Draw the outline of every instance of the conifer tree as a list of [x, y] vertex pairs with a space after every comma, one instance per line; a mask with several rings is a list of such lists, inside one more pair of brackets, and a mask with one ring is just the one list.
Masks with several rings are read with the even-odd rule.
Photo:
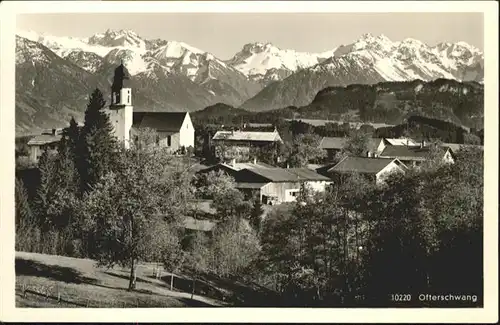
[[24, 224], [32, 222], [32, 212], [31, 208], [29, 204], [28, 195], [23, 183], [21, 179], [15, 178], [15, 207], [16, 227], [23, 223]]
[[56, 188], [55, 186], [56, 170], [55, 158], [53, 154], [49, 153], [49, 151], [44, 151], [39, 159], [38, 166], [40, 174], [40, 182], [37, 191], [37, 195], [35, 201], [36, 210], [38, 217], [38, 219], [42, 226], [46, 226], [48, 217], [47, 213], [49, 204], [55, 192]]
[[95, 184], [104, 176], [112, 170], [113, 166], [117, 161], [117, 154], [118, 148], [117, 143], [112, 134], [113, 130], [108, 117], [104, 110], [106, 104], [102, 92], [96, 88], [90, 97], [85, 114], [85, 120], [84, 125], [79, 137], [79, 149], [78, 147], [79, 159], [78, 168], [81, 180], [81, 189], [84, 193]]
[[63, 136], [68, 142], [68, 146], [71, 152], [75, 155], [76, 155], [77, 151], [77, 147], [79, 139], [80, 133], [77, 123], [73, 117], [72, 117], [70, 121], [70, 126], [63, 131]]

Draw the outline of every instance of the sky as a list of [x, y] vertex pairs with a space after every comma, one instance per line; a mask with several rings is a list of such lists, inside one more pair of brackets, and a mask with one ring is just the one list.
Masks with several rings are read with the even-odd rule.
[[292, 49], [303, 52], [321, 52], [330, 50], [338, 46], [349, 44], [356, 40], [363, 34], [370, 33], [375, 36], [383, 34], [393, 41], [398, 41], [408, 38], [414, 38], [433, 46], [440, 42], [451, 42], [464, 41], [483, 50], [484, 34], [483, 13], [416, 13], [411, 13], [156, 13], [75, 13], [53, 14], [26, 14], [17, 16], [17, 29], [25, 31], [29, 30], [56, 36], [88, 37], [108, 30], [130, 29], [145, 39], [158, 38], [185, 42], [190, 45], [212, 53], [222, 59], [229, 59], [247, 43], [258, 42], [269, 42], [283, 49]]

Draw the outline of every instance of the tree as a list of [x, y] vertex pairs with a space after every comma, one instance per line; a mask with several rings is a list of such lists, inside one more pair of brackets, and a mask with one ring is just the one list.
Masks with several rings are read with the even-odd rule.
[[194, 185], [198, 198], [212, 199], [216, 196], [228, 191], [234, 189], [236, 185], [234, 178], [229, 175], [220, 169], [219, 171], [211, 171], [207, 173], [202, 173], [195, 176], [194, 181]]
[[464, 142], [465, 144], [480, 145], [481, 143], [481, 139], [478, 135], [471, 133], [465, 133], [464, 136]]
[[346, 143], [342, 149], [342, 154], [349, 156], [366, 156], [366, 154], [369, 150], [370, 133], [358, 131], [352, 131], [347, 139]]
[[161, 251], [163, 247], [152, 247], [164, 241], [149, 241], [151, 231], [157, 229], [162, 222], [175, 223], [185, 212], [192, 193], [186, 172], [178, 169], [172, 162], [173, 158], [163, 150], [144, 150], [133, 149], [121, 151], [121, 163], [116, 172], [110, 172], [96, 184], [94, 190], [84, 195], [81, 216], [84, 221], [84, 227], [92, 247], [92, 255], [102, 265], [110, 265], [118, 264], [130, 266], [129, 290], [133, 290], [135, 286], [136, 267], [139, 260], [148, 260], [154, 252]]
[[50, 225], [50, 218], [47, 211], [52, 198], [57, 189], [55, 181], [56, 176], [56, 169], [55, 156], [48, 151], [44, 151], [41, 156], [38, 163], [40, 174], [40, 182], [37, 190], [37, 194], [35, 200], [35, 210], [38, 217], [38, 221], [40, 226], [45, 229]]
[[15, 223], [17, 227], [22, 223], [33, 223], [33, 214], [29, 203], [28, 194], [21, 179], [16, 177], [15, 182]]
[[[294, 298], [289, 304], [302, 306], [311, 305], [322, 305], [347, 304], [359, 287], [359, 280], [357, 275], [360, 265], [358, 253], [358, 247], [362, 245], [365, 235], [366, 227], [358, 214], [354, 212], [354, 208], [363, 201], [355, 196], [366, 192], [369, 185], [363, 178], [355, 178], [346, 180], [324, 193], [310, 194], [308, 188], [304, 186], [292, 209], [285, 213], [273, 212], [269, 214], [264, 222], [261, 237], [263, 248], [263, 264], [266, 272], [279, 275], [279, 286], [282, 294]], [[340, 298], [336, 293], [341, 293]]]
[[311, 161], [319, 160], [325, 156], [325, 152], [319, 147], [319, 143], [321, 139], [317, 135], [313, 134], [300, 134], [295, 136], [293, 141], [290, 147], [288, 155], [287, 162], [290, 167], [304, 167]]
[[68, 147], [69, 147], [71, 152], [76, 153], [80, 136], [80, 130], [77, 123], [73, 117], [72, 117], [69, 124], [70, 124], [69, 127], [63, 130], [63, 138], [67, 139], [68, 143]]
[[252, 147], [250, 152], [250, 156], [257, 159], [258, 161], [266, 163], [271, 165], [275, 165], [279, 163], [286, 154], [286, 150], [287, 150], [286, 146], [283, 142], [275, 142], [262, 146], [256, 147]]
[[192, 279], [192, 286], [191, 299], [193, 299], [195, 291], [196, 281], [195, 273], [202, 273], [210, 270], [211, 265], [213, 258], [211, 250], [209, 248], [209, 241], [206, 235], [202, 233], [197, 232], [194, 237], [193, 241], [188, 254], [186, 264], [188, 269], [193, 273], [191, 277]]
[[164, 268], [171, 272], [170, 290], [173, 290], [175, 273], [182, 269], [186, 258], [186, 253], [182, 250], [180, 242], [178, 225], [172, 222], [168, 222], [161, 218], [153, 218], [144, 229], [144, 240], [139, 241], [142, 246], [138, 251], [146, 251], [150, 250], [150, 253], [144, 256], [150, 262], [161, 262]]
[[77, 139], [71, 138], [68, 136], [64, 135], [59, 143], [57, 155], [55, 157], [55, 167], [56, 171], [54, 180], [58, 189], [66, 191], [71, 194], [76, 195], [79, 189], [80, 183], [80, 179], [77, 167], [77, 146]]
[[[460, 153], [455, 165], [441, 165], [405, 176], [397, 175], [388, 180], [388, 186], [366, 194], [361, 211], [370, 222], [369, 237], [365, 258], [365, 293], [373, 302], [386, 303], [384, 294], [397, 291], [416, 292], [450, 291], [457, 292], [474, 292], [479, 295], [482, 291], [482, 228], [483, 210], [482, 188], [483, 184], [481, 151]], [[398, 261], [397, 265], [387, 268], [391, 261]], [[405, 278], [397, 278], [397, 274], [404, 274]], [[468, 266], [463, 264], [466, 259]]]
[[246, 217], [248, 217], [252, 208], [252, 205], [249, 201], [245, 200], [244, 195], [240, 191], [234, 188], [221, 192], [215, 193], [213, 197], [213, 201], [211, 205], [217, 211], [218, 217], [222, 220], [227, 220], [233, 218], [240, 219]]
[[155, 129], [147, 128], [140, 128], [135, 130], [135, 133], [132, 145], [136, 148], [140, 150], [145, 150], [153, 148], [154, 146], [158, 144], [159, 140], [158, 134], [157, 133]]
[[262, 220], [262, 215], [264, 212], [263, 206], [261, 202], [259, 197], [255, 197], [252, 201], [253, 201], [253, 205], [250, 216], [250, 224], [252, 227], [256, 232], [258, 234], [260, 233]]
[[81, 179], [81, 188], [82, 192], [88, 191], [94, 185], [104, 176], [112, 170], [117, 161], [117, 156], [118, 148], [116, 140], [112, 134], [113, 130], [108, 117], [104, 110], [106, 104], [102, 93], [99, 89], [95, 89], [91, 95], [85, 113], [85, 121], [79, 137], [78, 162], [78, 168]]
[[255, 261], [260, 250], [260, 246], [258, 238], [255, 232], [246, 221], [239, 219], [229, 221], [215, 230], [213, 242], [210, 247], [212, 251], [211, 255], [214, 259], [211, 268], [214, 272], [220, 276], [238, 275], [242, 273], [251, 263]]

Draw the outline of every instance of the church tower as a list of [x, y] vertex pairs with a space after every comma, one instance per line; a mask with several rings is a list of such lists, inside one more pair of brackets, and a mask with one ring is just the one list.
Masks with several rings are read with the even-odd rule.
[[115, 69], [114, 74], [113, 83], [111, 89], [111, 103], [109, 107], [109, 120], [114, 129], [114, 133], [118, 140], [124, 143], [125, 148], [129, 148], [130, 142], [130, 132], [133, 121], [133, 113], [132, 98], [130, 82], [130, 76], [124, 66], [122, 61], [120, 65]]

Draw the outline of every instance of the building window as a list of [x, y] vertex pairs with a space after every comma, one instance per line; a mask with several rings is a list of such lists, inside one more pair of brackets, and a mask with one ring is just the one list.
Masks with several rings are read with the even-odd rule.
[[131, 97], [129, 94], [128, 98], [128, 102], [130, 105], [131, 101]]
[[171, 135], [167, 136], [167, 146], [170, 147], [171, 145], [171, 136], [169, 136]]

